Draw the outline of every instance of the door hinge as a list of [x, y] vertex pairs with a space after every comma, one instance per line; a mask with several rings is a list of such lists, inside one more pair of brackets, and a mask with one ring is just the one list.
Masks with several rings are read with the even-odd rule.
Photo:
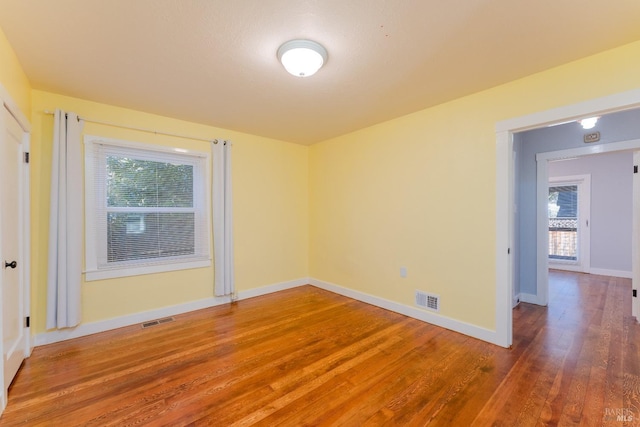
[[510, 248], [508, 248], [507, 253], [508, 254], [510, 254]]
[[632, 290], [632, 295], [633, 297], [637, 297], [637, 290], [635, 289]]
[[25, 319], [25, 327], [28, 328], [30, 327], [30, 316], [27, 316]]
[[25, 152], [24, 155], [24, 162], [28, 164], [30, 159], [30, 154], [29, 152]]
[[638, 165], [634, 165], [634, 173], [638, 173]]

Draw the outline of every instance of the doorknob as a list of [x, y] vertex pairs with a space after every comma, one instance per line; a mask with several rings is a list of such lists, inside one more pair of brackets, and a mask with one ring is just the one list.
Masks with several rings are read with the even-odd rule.
[[11, 262], [10, 263], [5, 261], [5, 268], [9, 267], [13, 269], [15, 269], [17, 267], [17, 263], [15, 260]]

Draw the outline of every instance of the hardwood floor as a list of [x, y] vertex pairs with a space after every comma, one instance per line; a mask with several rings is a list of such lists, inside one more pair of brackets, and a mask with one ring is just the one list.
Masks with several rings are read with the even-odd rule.
[[[437, 426], [640, 425], [640, 363], [638, 349], [640, 327], [631, 317], [631, 280], [551, 271], [550, 304], [548, 308], [521, 303], [514, 311], [514, 348], [505, 349], [310, 286], [306, 286], [179, 316], [172, 322], [145, 329], [135, 326], [37, 348], [21, 369], [10, 390], [9, 401], [0, 425], [99, 426], [158, 425], [274, 426], [323, 425], [432, 425]], [[617, 421], [617, 415], [625, 416], [627, 421]]]

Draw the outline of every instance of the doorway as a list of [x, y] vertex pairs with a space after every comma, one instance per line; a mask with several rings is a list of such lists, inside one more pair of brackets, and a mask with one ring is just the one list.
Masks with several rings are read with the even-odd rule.
[[[536, 299], [530, 302], [541, 305], [547, 305], [549, 301], [549, 291], [548, 272], [549, 268], [557, 268], [563, 261], [552, 261], [549, 257], [549, 249], [551, 245], [548, 214], [549, 188], [549, 169], [553, 162], [562, 159], [570, 159], [577, 161], [590, 159], [593, 163], [609, 154], [611, 158], [617, 153], [628, 159], [628, 168], [620, 168], [619, 173], [626, 178], [628, 188], [625, 193], [625, 201], [629, 203], [628, 215], [626, 219], [627, 227], [622, 226], [622, 221], [614, 227], [624, 231], [618, 232], [618, 242], [614, 239], [613, 245], [622, 246], [620, 240], [628, 238], [627, 255], [631, 254], [627, 267], [616, 270], [610, 269], [595, 268], [592, 261], [593, 254], [590, 248], [582, 246], [580, 250], [584, 252], [589, 261], [585, 261], [583, 265], [577, 264], [572, 265], [566, 261], [562, 269], [581, 272], [608, 275], [617, 275], [622, 272], [625, 274], [620, 277], [631, 277], [629, 273], [635, 269], [633, 262], [640, 254], [634, 254], [631, 244], [630, 233], [633, 215], [631, 209], [633, 194], [632, 187], [632, 151], [640, 149], [640, 139], [609, 143], [598, 147], [599, 155], [593, 155], [592, 147], [585, 147], [540, 153], [536, 156], [537, 160], [537, 222], [536, 231], [537, 235], [536, 266]], [[593, 207], [589, 207], [591, 196], [583, 202], [582, 209], [590, 214], [583, 218], [581, 224], [583, 228], [589, 230], [589, 236], [594, 232], [591, 221]], [[581, 179], [583, 184], [591, 187], [591, 176], [571, 176], [564, 184], [579, 184]], [[613, 227], [610, 220], [604, 221], [599, 221], [610, 225], [600, 224], [600, 228]], [[600, 237], [597, 249], [601, 251], [605, 245]], [[608, 193], [616, 193], [610, 189]], [[587, 238], [593, 243], [593, 238]], [[592, 193], [585, 190], [585, 194]], [[611, 212], [613, 209], [604, 209]]]
[[[550, 126], [554, 124], [609, 113], [629, 110], [640, 107], [640, 90], [634, 90], [618, 94], [498, 122], [496, 126], [496, 343], [508, 347], [513, 343], [512, 296], [515, 283], [511, 275], [514, 267], [514, 256], [512, 252], [515, 241], [515, 227], [514, 214], [517, 210], [515, 192], [516, 187], [513, 158], [514, 144], [514, 136], [519, 132]], [[548, 200], [548, 178], [547, 161], [538, 162], [544, 173], [533, 179], [543, 179], [542, 184], [537, 186], [545, 189], [537, 200]], [[547, 248], [543, 246], [544, 270], [537, 266], [536, 277], [537, 283], [548, 283]], [[605, 144], [611, 148], [624, 149], [636, 151], [640, 149], [640, 140], [634, 143], [628, 142]], [[589, 154], [596, 154], [601, 151], [602, 144], [584, 147]], [[636, 276], [640, 260], [637, 250], [633, 255], [633, 271]], [[549, 295], [542, 289], [536, 296], [539, 303], [546, 303]], [[633, 299], [634, 316], [638, 317], [638, 298]], [[638, 281], [633, 280], [633, 289], [637, 291]], [[542, 229], [547, 231], [547, 221], [543, 221]], [[546, 232], [543, 243], [548, 244]], [[537, 251], [540, 251], [540, 244], [537, 244]], [[547, 209], [546, 202], [542, 208]], [[572, 156], [567, 154], [564, 158]]]

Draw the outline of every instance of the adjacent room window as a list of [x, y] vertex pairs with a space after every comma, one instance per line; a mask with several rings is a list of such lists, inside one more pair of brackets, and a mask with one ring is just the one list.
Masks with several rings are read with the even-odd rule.
[[557, 260], [564, 260], [577, 261], [578, 257], [578, 185], [564, 185], [562, 186], [549, 186], [549, 201], [548, 205], [549, 221], [549, 258]]
[[85, 137], [86, 167], [87, 280], [115, 277], [206, 266], [210, 265], [207, 184], [208, 153], [192, 153], [165, 147], [102, 139], [95, 137]]
[[589, 225], [590, 209], [590, 175], [576, 175], [574, 176], [554, 177], [550, 178], [548, 190], [548, 225], [549, 241], [548, 254], [550, 267], [560, 269], [588, 272], [590, 267], [590, 229]]

